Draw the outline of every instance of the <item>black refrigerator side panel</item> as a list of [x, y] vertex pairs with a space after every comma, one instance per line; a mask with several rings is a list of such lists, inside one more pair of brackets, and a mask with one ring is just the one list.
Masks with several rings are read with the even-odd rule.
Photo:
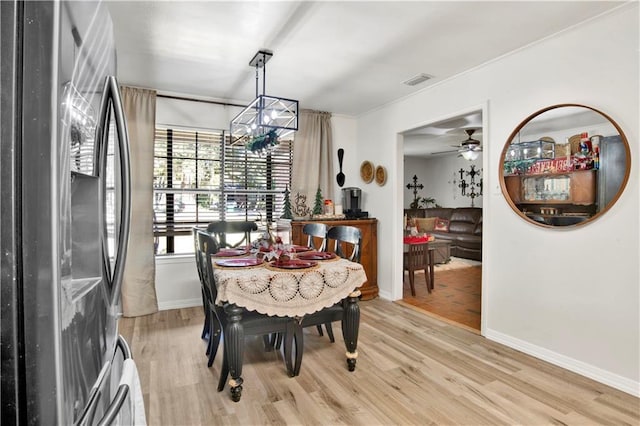
[[0, 250], [3, 254], [0, 258], [1, 269], [0, 304], [0, 339], [1, 357], [0, 376], [2, 380], [0, 399], [2, 408], [1, 417], [4, 424], [19, 424], [25, 422], [25, 385], [20, 382], [24, 376], [22, 328], [20, 308], [22, 299], [21, 289], [20, 234], [17, 230], [20, 226], [20, 180], [15, 178], [20, 174], [20, 87], [20, 75], [22, 42], [21, 35], [21, 17], [23, 12], [22, 5], [15, 2], [3, 1], [0, 5], [0, 187]]
[[53, 107], [57, 102], [55, 92], [54, 55], [56, 51], [55, 19], [58, 8], [56, 2], [24, 2], [24, 47], [22, 73], [23, 78], [22, 89], [22, 171], [21, 175], [22, 223], [23, 294], [25, 377], [27, 405], [26, 411], [28, 424], [41, 424], [57, 422], [58, 416], [57, 407], [58, 359], [56, 350], [58, 346], [57, 294], [53, 283], [59, 281], [59, 266], [57, 260], [57, 217], [56, 166], [52, 159], [56, 157], [57, 110]]

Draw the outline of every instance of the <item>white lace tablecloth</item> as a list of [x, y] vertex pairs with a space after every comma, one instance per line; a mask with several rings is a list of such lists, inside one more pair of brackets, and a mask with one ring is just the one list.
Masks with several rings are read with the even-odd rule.
[[367, 278], [362, 265], [343, 259], [337, 259], [328, 261], [319, 261], [317, 267], [299, 270], [277, 270], [266, 266], [242, 268], [221, 268], [214, 264], [214, 272], [217, 289], [216, 303], [229, 302], [253, 311], [268, 315], [298, 317], [313, 313], [340, 301], [366, 282]]

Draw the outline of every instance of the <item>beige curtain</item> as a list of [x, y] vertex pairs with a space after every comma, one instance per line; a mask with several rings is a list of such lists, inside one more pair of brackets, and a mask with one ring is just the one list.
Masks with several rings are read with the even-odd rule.
[[331, 113], [308, 110], [301, 110], [299, 118], [299, 128], [295, 135], [294, 139], [291, 194], [293, 199], [296, 193], [307, 195], [307, 205], [311, 210], [314, 205], [315, 195], [319, 186], [325, 199], [333, 198], [333, 182], [334, 178], [332, 156], [333, 148], [331, 126]]
[[156, 100], [156, 91], [122, 86], [120, 90], [127, 123], [130, 142], [131, 172], [131, 224], [127, 258], [122, 289], [122, 301], [123, 315], [129, 317], [151, 314], [158, 311], [155, 283], [155, 265], [153, 223], [153, 175], [154, 159], [153, 155], [155, 126]]

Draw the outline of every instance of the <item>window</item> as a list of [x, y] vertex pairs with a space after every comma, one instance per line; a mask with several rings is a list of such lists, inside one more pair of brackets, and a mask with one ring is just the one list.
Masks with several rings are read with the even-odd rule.
[[165, 128], [158, 127], [155, 134], [154, 157], [154, 234], [156, 238], [156, 254], [188, 253], [193, 252], [193, 240], [190, 229], [194, 226], [204, 226], [212, 220], [251, 220], [273, 222], [282, 215], [285, 188], [291, 185], [292, 141], [282, 141], [268, 153], [251, 153], [242, 144], [230, 145], [226, 131]]

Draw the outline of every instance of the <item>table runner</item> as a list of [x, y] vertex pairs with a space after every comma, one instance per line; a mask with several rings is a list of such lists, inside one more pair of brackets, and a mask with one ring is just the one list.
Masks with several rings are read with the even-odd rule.
[[366, 282], [367, 278], [362, 265], [343, 259], [335, 261], [318, 261], [319, 267], [301, 270], [276, 270], [264, 267], [238, 268], [219, 268], [214, 264], [214, 272], [217, 289], [216, 303], [229, 302], [263, 314], [280, 316], [301, 317], [337, 303]]

